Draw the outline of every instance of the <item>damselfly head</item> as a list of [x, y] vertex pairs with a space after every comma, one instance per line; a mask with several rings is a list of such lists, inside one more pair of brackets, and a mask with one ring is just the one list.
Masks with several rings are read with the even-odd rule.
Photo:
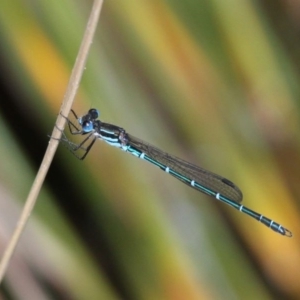
[[99, 117], [99, 111], [97, 109], [91, 108], [93, 109], [90, 109], [88, 113], [91, 117], [91, 118], [95, 120], [96, 119]]
[[87, 120], [85, 121], [83, 121], [81, 125], [82, 126], [82, 130], [86, 133], [91, 132], [94, 128], [93, 121]]

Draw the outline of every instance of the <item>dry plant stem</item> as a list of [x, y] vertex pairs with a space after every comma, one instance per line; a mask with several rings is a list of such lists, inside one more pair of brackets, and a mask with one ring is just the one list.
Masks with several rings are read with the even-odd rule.
[[[54, 127], [52, 134], [52, 137], [49, 142], [45, 155], [27, 198], [22, 212], [12, 236], [8, 244], [0, 263], [0, 284], [3, 278], [18, 241], [23, 231], [35, 204], [36, 200], [57, 148], [61, 135], [61, 131]], [[97, 24], [103, 2], [103, 0], [95, 0], [92, 9], [82, 42], [79, 51], [67, 88], [61, 108], [61, 114], [59, 114], [56, 122], [56, 126], [61, 129], [64, 128], [66, 121], [61, 115], [66, 116], [69, 114], [81, 78]]]

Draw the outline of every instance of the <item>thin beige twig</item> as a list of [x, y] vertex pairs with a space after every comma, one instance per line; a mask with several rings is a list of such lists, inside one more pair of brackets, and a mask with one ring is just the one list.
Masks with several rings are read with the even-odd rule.
[[25, 203], [24, 207], [11, 238], [6, 248], [0, 263], [0, 283], [1, 283], [11, 258], [21, 235], [32, 211], [41, 188], [56, 151], [61, 135], [61, 131], [57, 128], [64, 128], [66, 120], [63, 116], [67, 116], [69, 113], [83, 73], [87, 58], [99, 17], [103, 2], [103, 0], [95, 0], [92, 9], [85, 32], [79, 51], [67, 88], [61, 108], [61, 114], [58, 115], [55, 126], [52, 133], [52, 137], [49, 142], [45, 155]]

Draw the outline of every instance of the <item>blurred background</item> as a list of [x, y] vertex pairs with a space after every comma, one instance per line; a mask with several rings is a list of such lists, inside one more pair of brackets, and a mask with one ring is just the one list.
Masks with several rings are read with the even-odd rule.
[[[246, 215], [194, 190], [149, 164], [99, 141], [84, 161], [79, 161], [63, 146], [59, 147], [34, 211], [19, 244], [1, 288], [0, 299], [270, 299], [300, 299], [300, 227], [299, 223], [300, 175], [300, 5], [298, 1], [225, 1], [134, 0], [130, 1], [105, 1], [94, 41], [82, 82], [73, 109], [81, 116], [93, 107], [100, 109], [100, 120], [123, 127], [130, 133], [168, 152], [230, 179], [240, 187], [244, 195], [243, 204], [279, 223], [293, 232], [293, 238], [281, 236]], [[66, 0], [55, 1], [15, 0], [2, 2], [0, 13], [0, 243], [1, 256], [10, 237], [42, 159], [59, 110], [92, 5], [92, 1]]]

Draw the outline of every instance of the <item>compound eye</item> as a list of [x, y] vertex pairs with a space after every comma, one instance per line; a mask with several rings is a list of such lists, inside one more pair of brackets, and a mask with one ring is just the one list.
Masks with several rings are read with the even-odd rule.
[[94, 128], [93, 127], [93, 122], [91, 121], [84, 121], [82, 124], [82, 130], [87, 133], [87, 132], [91, 132]]
[[89, 113], [92, 118], [93, 119], [97, 119], [99, 116], [99, 111], [96, 109], [91, 109], [90, 108]]

